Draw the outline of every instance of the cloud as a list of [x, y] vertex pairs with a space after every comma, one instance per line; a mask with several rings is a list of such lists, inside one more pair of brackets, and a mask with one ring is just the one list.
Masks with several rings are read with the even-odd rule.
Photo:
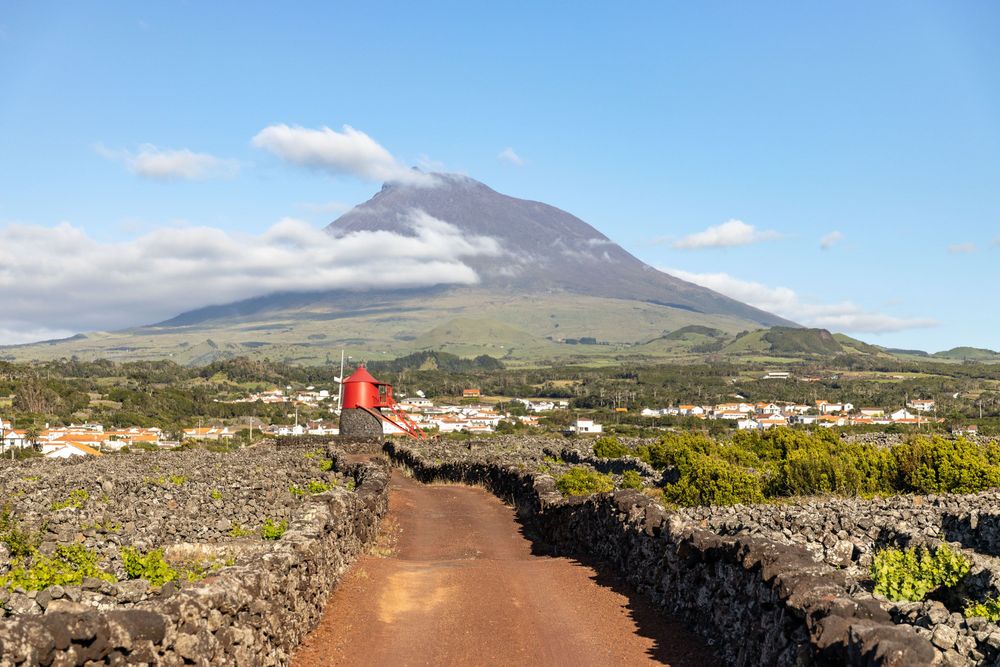
[[512, 147], [507, 147], [496, 156], [498, 160], [517, 166], [523, 166], [525, 163], [523, 159], [516, 153]]
[[771, 287], [758, 283], [739, 279], [725, 273], [696, 273], [675, 269], [663, 269], [668, 273], [684, 280], [698, 284], [761, 309], [781, 316], [807, 326], [830, 329], [842, 332], [865, 333], [885, 333], [937, 326], [937, 321], [924, 318], [905, 318], [868, 311], [849, 301], [825, 304], [805, 301], [794, 290], [784, 287]]
[[828, 250], [844, 238], [844, 235], [839, 231], [833, 231], [820, 238], [820, 247], [824, 250]]
[[345, 124], [340, 133], [327, 127], [314, 129], [277, 124], [264, 128], [252, 140], [253, 146], [269, 151], [283, 160], [298, 166], [318, 169], [333, 174], [351, 175], [363, 180], [379, 182], [395, 182], [413, 185], [434, 185], [437, 181], [432, 175], [408, 168], [400, 162], [387, 150], [368, 135]]
[[978, 250], [976, 244], [969, 242], [954, 244], [948, 246], [948, 252], [951, 254], [969, 254], [974, 253]]
[[698, 249], [720, 247], [744, 246], [781, 237], [778, 232], [771, 230], [757, 230], [754, 226], [737, 219], [731, 219], [726, 222], [715, 226], [711, 226], [704, 230], [687, 236], [673, 242], [672, 247], [679, 249]]
[[116, 150], [97, 144], [94, 149], [101, 157], [124, 162], [130, 171], [144, 178], [161, 181], [191, 180], [197, 181], [221, 178], [226, 179], [235, 177], [239, 173], [240, 163], [235, 160], [219, 158], [206, 153], [199, 153], [186, 149], [161, 149], [151, 144], [142, 144], [136, 153], [126, 150]]
[[462, 234], [458, 228], [415, 209], [408, 216], [409, 234], [380, 231], [358, 231], [335, 237], [300, 220], [285, 218], [260, 235], [237, 234], [210, 227], [166, 227], [125, 242], [104, 243], [91, 238], [81, 229], [65, 222], [53, 227], [16, 223], [0, 227], [0, 303], [4, 303], [0, 342], [13, 343], [70, 332], [117, 329], [159, 321], [190, 309], [279, 292], [342, 289], [408, 288], [444, 284], [477, 284], [479, 276], [463, 259], [478, 256], [501, 256], [505, 252], [498, 241], [490, 237]]

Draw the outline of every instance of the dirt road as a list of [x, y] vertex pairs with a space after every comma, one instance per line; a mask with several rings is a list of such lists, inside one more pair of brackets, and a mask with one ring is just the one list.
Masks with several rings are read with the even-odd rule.
[[621, 581], [610, 579], [574, 559], [533, 555], [530, 542], [521, 533], [512, 511], [484, 489], [449, 485], [422, 485], [394, 470], [389, 514], [384, 522], [384, 541], [375, 554], [359, 559], [330, 598], [322, 621], [300, 648], [292, 664], [296, 667], [336, 665], [420, 666], [429, 665], [537, 665], [596, 666], [661, 664], [693, 666], [719, 664], [707, 647], [679, 622], [663, 616]]

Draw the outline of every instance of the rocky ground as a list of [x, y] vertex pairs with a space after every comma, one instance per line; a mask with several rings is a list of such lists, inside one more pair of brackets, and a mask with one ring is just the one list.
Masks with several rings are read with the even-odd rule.
[[[109, 576], [89, 576], [77, 583], [30, 590], [9, 582], [0, 586], [0, 603], [7, 615], [28, 615], [76, 608], [80, 605], [104, 609], [129, 608], [156, 597], [168, 596], [202, 578], [217, 575], [222, 569], [257, 559], [277, 542], [262, 535], [263, 526], [288, 526], [310, 496], [329, 488], [353, 488], [354, 479], [335, 472], [323, 450], [261, 446], [230, 453], [214, 453], [202, 450], [107, 455], [97, 459], [41, 460], [0, 464], [0, 505], [3, 511], [0, 529], [0, 583], [21, 565], [55, 554], [60, 547], [78, 544], [95, 557], [98, 569]], [[159, 586], [129, 575], [123, 561], [123, 551], [131, 546], [141, 554], [163, 548], [164, 561], [184, 576]]]

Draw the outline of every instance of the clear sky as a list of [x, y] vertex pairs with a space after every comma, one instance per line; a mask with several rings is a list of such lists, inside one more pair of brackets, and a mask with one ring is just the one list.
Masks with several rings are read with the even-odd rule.
[[[0, 302], [0, 342], [101, 327], [95, 309], [118, 309], [108, 325], [141, 324], [147, 313], [114, 296], [144, 282], [168, 284], [185, 239], [215, 239], [205, 258], [288, 241], [274, 225], [292, 219], [319, 227], [376, 192], [385, 174], [410, 165], [465, 173], [506, 194], [545, 201], [580, 216], [646, 262], [806, 324], [823, 325], [882, 345], [938, 350], [960, 345], [1000, 348], [1000, 310], [993, 295], [1000, 269], [1000, 3], [906, 2], [392, 3], [7, 2], [0, 5]], [[185, 288], [192, 307], [233, 293], [206, 280], [200, 289]], [[179, 296], [139, 290], [132, 298], [187, 306]]]

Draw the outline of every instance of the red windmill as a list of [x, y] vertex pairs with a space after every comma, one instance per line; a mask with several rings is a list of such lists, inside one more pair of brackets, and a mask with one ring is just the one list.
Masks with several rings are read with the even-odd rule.
[[422, 439], [426, 436], [408, 416], [398, 408], [394, 400], [391, 385], [377, 380], [361, 365], [351, 376], [343, 380], [343, 402], [341, 414], [341, 435], [356, 437], [371, 437], [382, 435], [382, 421], [390, 423], [411, 437]]

